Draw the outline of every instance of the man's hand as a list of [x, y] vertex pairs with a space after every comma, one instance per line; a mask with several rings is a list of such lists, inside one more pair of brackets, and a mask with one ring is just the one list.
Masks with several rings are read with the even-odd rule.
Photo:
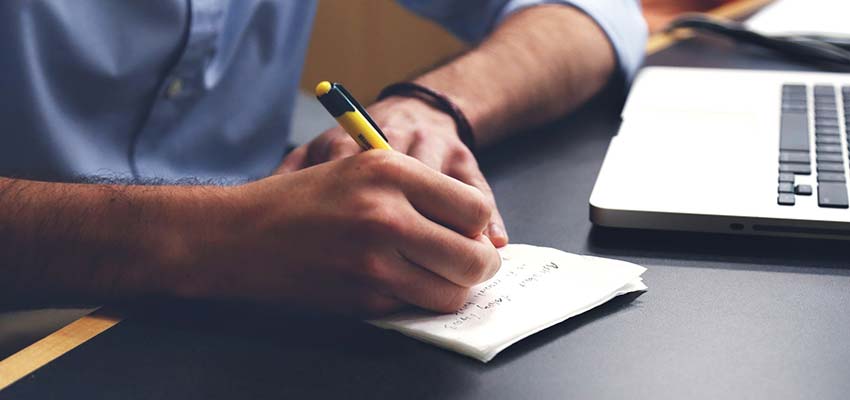
[[[390, 97], [370, 107], [368, 111], [387, 137], [394, 150], [407, 154], [419, 160], [429, 167], [477, 188], [483, 193], [490, 208], [492, 217], [484, 232], [496, 247], [501, 247], [507, 244], [508, 238], [491, 189], [479, 168], [474, 156], [457, 135], [454, 121], [447, 115], [416, 99]], [[335, 127], [322, 134], [308, 144], [295, 149], [284, 161], [277, 173], [291, 172], [328, 161], [336, 160], [354, 155], [362, 151], [355, 141], [340, 127]]]
[[176, 275], [177, 293], [180, 297], [238, 299], [312, 309], [322, 309], [357, 314], [382, 314], [408, 304], [443, 312], [455, 311], [466, 301], [469, 287], [492, 277], [499, 268], [501, 260], [496, 248], [481, 233], [489, 223], [492, 209], [489, 200], [476, 189], [430, 169], [406, 155], [388, 151], [370, 151], [342, 160], [330, 162], [292, 173], [277, 175], [234, 189], [235, 199], [231, 198], [220, 222], [206, 227], [198, 242], [189, 247], [198, 249], [184, 266], [175, 266]]

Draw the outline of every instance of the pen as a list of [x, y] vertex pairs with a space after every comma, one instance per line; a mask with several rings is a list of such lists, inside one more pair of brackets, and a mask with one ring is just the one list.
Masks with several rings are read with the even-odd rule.
[[326, 109], [352, 138], [365, 150], [380, 149], [392, 150], [386, 137], [375, 122], [371, 118], [367, 112], [341, 84], [324, 81], [318, 84], [315, 89], [316, 97]]

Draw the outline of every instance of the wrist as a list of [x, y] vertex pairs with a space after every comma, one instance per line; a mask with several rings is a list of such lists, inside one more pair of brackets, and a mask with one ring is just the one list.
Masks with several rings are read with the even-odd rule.
[[469, 121], [463, 110], [448, 96], [434, 89], [416, 82], [399, 82], [388, 86], [381, 91], [378, 98], [382, 99], [390, 97], [398, 97], [414, 99], [431, 107], [431, 109], [439, 112], [450, 118], [453, 124], [455, 133], [460, 140], [469, 150], [474, 151], [476, 148], [476, 139]]
[[148, 238], [154, 265], [161, 269], [158, 281], [151, 282], [151, 286], [166, 296], [193, 299], [209, 297], [209, 289], [212, 285], [211, 280], [215, 278], [212, 270], [217, 256], [227, 244], [227, 235], [237, 221], [244, 190], [242, 186], [205, 186], [201, 187], [175, 187], [169, 190], [161, 205], [161, 226]]
[[[398, 96], [389, 96], [370, 107], [369, 112], [377, 119], [379, 124], [388, 131], [401, 131], [420, 130], [429, 134], [450, 134], [452, 139], [460, 141], [455, 125], [451, 117], [440, 110], [417, 98]], [[441, 129], [433, 129], [438, 126]]]

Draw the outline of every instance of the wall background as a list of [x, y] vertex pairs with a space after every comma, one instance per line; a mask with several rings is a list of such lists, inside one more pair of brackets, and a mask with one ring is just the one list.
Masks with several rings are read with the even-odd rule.
[[324, 80], [341, 82], [363, 103], [372, 103], [381, 88], [390, 83], [408, 78], [462, 51], [466, 46], [437, 25], [408, 11], [391, 0], [320, 0], [301, 84], [302, 89], [312, 93], [317, 82]]

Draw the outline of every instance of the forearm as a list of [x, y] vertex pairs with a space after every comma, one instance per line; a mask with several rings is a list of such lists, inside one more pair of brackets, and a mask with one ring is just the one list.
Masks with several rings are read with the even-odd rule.
[[118, 298], [129, 298], [168, 293], [180, 271], [174, 271], [177, 261], [186, 259], [190, 229], [199, 219], [197, 213], [213, 199], [214, 189], [205, 187], [139, 186], [50, 183], [0, 178], [0, 274], [0, 303], [17, 303], [58, 299], [62, 301], [96, 301]]
[[602, 88], [615, 70], [614, 52], [604, 32], [589, 16], [574, 8], [561, 5], [542, 5], [521, 11], [509, 17], [480, 45], [455, 61], [418, 78], [417, 82], [445, 93], [464, 111], [472, 126], [479, 146], [493, 143], [511, 133], [552, 120], [574, 109]]

